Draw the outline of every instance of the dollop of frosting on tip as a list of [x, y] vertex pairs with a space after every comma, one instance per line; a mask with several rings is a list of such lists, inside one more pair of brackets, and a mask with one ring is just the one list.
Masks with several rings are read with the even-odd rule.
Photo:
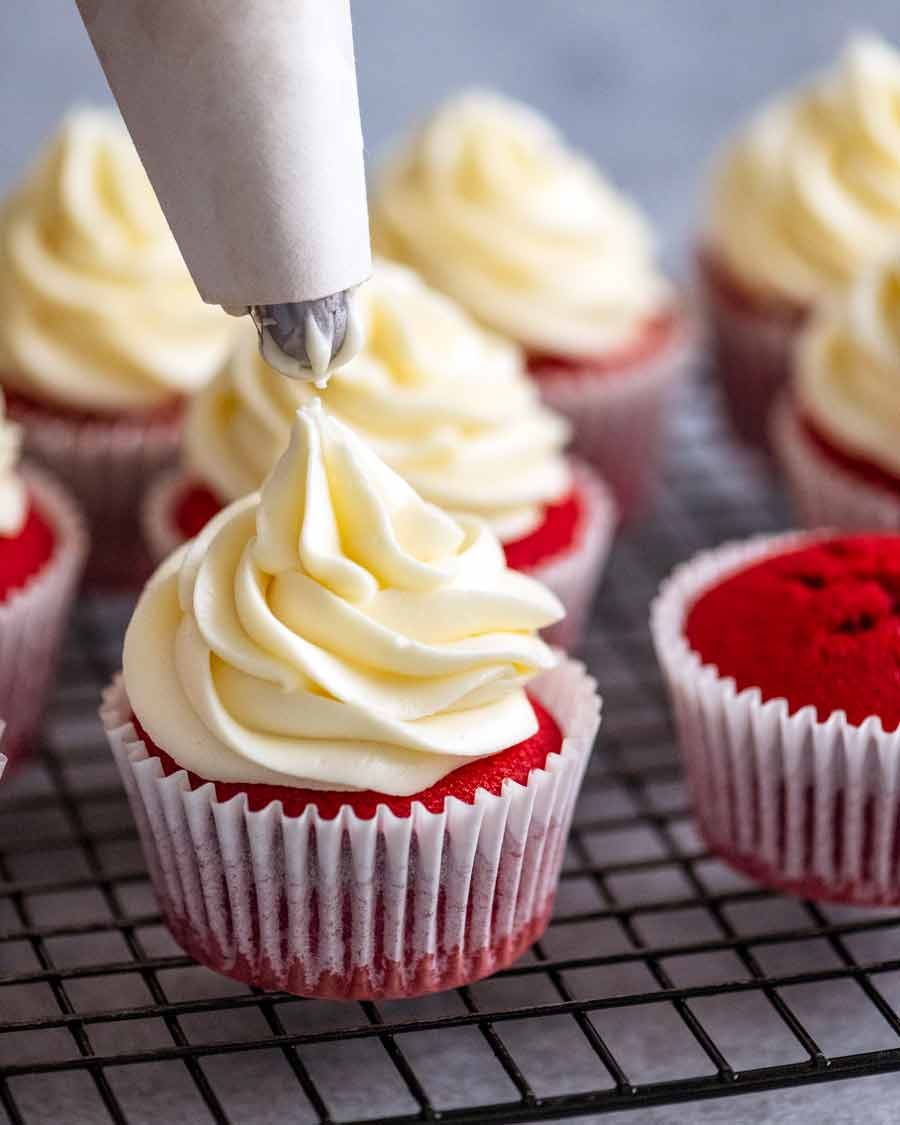
[[561, 618], [563, 610], [555, 596], [530, 578], [506, 568], [501, 546], [483, 522], [450, 516], [421, 498], [352, 433], [314, 401], [297, 412], [287, 450], [259, 492], [224, 509], [197, 538], [166, 561], [147, 585], [127, 631], [123, 672], [132, 709], [152, 739], [184, 767], [208, 779], [334, 789], [368, 789], [405, 796], [423, 790], [471, 758], [488, 756], [531, 736], [537, 724], [522, 685], [556, 658], [535, 631]]
[[325, 388], [332, 373], [352, 360], [359, 352], [364, 342], [365, 333], [359, 307], [358, 286], [333, 296], [342, 300], [346, 312], [340, 347], [334, 348], [334, 320], [330, 316], [328, 330], [324, 329], [311, 306], [314, 302], [304, 302], [303, 327], [303, 340], [304, 358], [289, 353], [283, 345], [277, 341], [267, 318], [258, 308], [250, 310], [258, 334], [260, 354], [267, 364], [280, 374], [292, 379], [312, 382], [320, 391]]

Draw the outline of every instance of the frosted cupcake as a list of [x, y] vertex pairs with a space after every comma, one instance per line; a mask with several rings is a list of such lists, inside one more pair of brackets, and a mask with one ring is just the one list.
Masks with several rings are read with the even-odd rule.
[[809, 527], [823, 526], [852, 529], [900, 529], [900, 257], [865, 269], [846, 294], [818, 313], [801, 336], [795, 355], [795, 371], [790, 394], [785, 393], [775, 409], [773, 441], [802, 522]]
[[900, 662], [900, 538], [894, 534], [838, 537], [795, 534], [723, 546], [679, 568], [665, 585], [651, 612], [655, 646], [672, 698], [679, 745], [686, 766], [699, 826], [709, 845], [727, 861], [764, 884], [808, 897], [867, 905], [900, 903], [900, 800], [897, 765], [900, 760], [900, 681], [894, 671]]
[[[566, 605], [567, 617], [552, 634], [557, 643], [573, 644], [584, 624], [614, 528], [614, 503], [593, 469], [563, 456], [569, 429], [564, 419], [541, 405], [516, 346], [480, 328], [455, 303], [425, 285], [411, 270], [377, 261], [373, 279], [360, 290], [360, 310], [368, 342], [360, 356], [333, 374], [321, 398], [331, 414], [350, 426], [387, 464], [402, 475], [424, 498], [455, 513], [484, 518], [503, 542], [509, 564], [549, 585]], [[279, 376], [260, 357], [254, 332], [247, 330], [223, 371], [191, 404], [185, 433], [185, 469], [162, 480], [151, 492], [145, 508], [146, 532], [157, 559], [194, 535], [220, 507], [258, 488], [287, 444], [297, 407], [315, 393], [308, 385]]]
[[34, 738], [51, 683], [71, 601], [81, 574], [87, 550], [87, 536], [77, 509], [62, 489], [51, 478], [35, 470], [18, 468], [20, 433], [18, 427], [7, 420], [0, 393], [0, 732], [3, 764], [15, 769], [33, 747]]
[[649, 227], [633, 205], [612, 188], [585, 158], [569, 150], [551, 125], [530, 108], [495, 94], [473, 92], [457, 97], [441, 107], [387, 165], [376, 186], [373, 208], [373, 241], [380, 252], [411, 264], [488, 326], [520, 343], [546, 400], [573, 422], [576, 452], [599, 468], [627, 516], [644, 505], [658, 475], [665, 399], [673, 379], [683, 369], [689, 333], [685, 311], [657, 268]]
[[288, 449], [260, 491], [227, 507], [158, 570], [140, 599], [124, 643], [124, 675], [107, 694], [102, 716], [136, 816], [152, 878], [165, 918], [181, 946], [206, 965], [255, 985], [308, 995], [346, 997], [405, 996], [460, 985], [508, 964], [538, 937], [547, 923], [574, 801], [600, 716], [594, 686], [579, 665], [558, 659], [535, 632], [561, 615], [558, 599], [533, 580], [506, 568], [500, 544], [483, 521], [453, 517], [424, 501], [352, 433], [313, 403], [297, 412]]
[[773, 102], [756, 115], [725, 152], [713, 181], [708, 218], [702, 237], [700, 265], [719, 373], [735, 429], [751, 443], [765, 444], [771, 402], [789, 378], [792, 346], [810, 314], [822, 302], [840, 293], [857, 273], [900, 239], [900, 131], [894, 110], [900, 94], [900, 54], [883, 40], [867, 37], [851, 41], [835, 68], [805, 87]]
[[0, 381], [6, 390], [10, 416], [23, 426], [27, 452], [62, 476], [81, 500], [92, 523], [94, 543], [91, 572], [99, 580], [129, 580], [140, 563], [140, 540], [134, 515], [148, 476], [171, 462], [178, 446], [184, 399], [210, 378], [225, 358], [233, 329], [222, 309], [205, 305], [197, 294], [128, 135], [116, 116], [99, 111], [79, 111], [66, 118], [59, 132], [0, 210]]

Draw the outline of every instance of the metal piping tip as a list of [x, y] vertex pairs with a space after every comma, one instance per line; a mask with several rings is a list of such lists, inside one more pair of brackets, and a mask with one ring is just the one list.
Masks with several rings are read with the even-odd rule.
[[262, 357], [275, 369], [290, 378], [314, 381], [318, 387], [324, 387], [331, 372], [354, 357], [362, 346], [362, 331], [358, 313], [355, 288], [318, 299], [303, 302], [250, 306], [250, 313], [258, 330]]

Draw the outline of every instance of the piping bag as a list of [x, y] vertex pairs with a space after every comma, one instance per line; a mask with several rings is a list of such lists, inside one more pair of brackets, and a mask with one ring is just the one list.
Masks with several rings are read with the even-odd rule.
[[285, 375], [324, 383], [330, 370], [352, 358], [363, 342], [354, 291], [372, 272], [361, 131], [349, 0], [77, 0], [78, 8], [113, 93], [201, 297], [233, 314], [249, 313], [256, 323], [263, 357]]

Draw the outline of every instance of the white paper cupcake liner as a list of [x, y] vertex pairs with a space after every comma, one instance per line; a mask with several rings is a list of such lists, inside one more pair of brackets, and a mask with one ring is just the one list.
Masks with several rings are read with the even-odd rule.
[[54, 678], [58, 653], [67, 622], [69, 608], [80, 578], [88, 548], [88, 537], [79, 513], [62, 488], [42, 472], [26, 465], [22, 470], [31, 498], [53, 529], [56, 539], [51, 559], [19, 589], [12, 592], [0, 606], [0, 717], [5, 723], [2, 746], [11, 770], [27, 753], [42, 714], [48, 691]]
[[160, 906], [176, 939], [193, 957], [219, 971], [267, 989], [284, 989], [302, 995], [353, 998], [413, 995], [453, 987], [496, 971], [518, 957], [543, 932], [549, 917], [576, 796], [599, 723], [599, 700], [594, 683], [581, 665], [566, 660], [534, 683], [534, 694], [558, 721], [564, 736], [562, 748], [523, 785], [507, 780], [498, 796], [480, 791], [471, 805], [449, 797], [440, 815], [414, 803], [410, 816], [398, 817], [383, 805], [369, 821], [346, 808], [329, 821], [310, 806], [300, 817], [285, 816], [280, 801], [251, 812], [244, 794], [220, 803], [211, 783], [192, 790], [184, 770], [165, 778], [161, 763], [136, 735], [121, 678], [106, 691], [101, 716], [129, 797]]
[[181, 417], [144, 420], [82, 421], [53, 416], [18, 405], [9, 414], [23, 427], [26, 454], [63, 480], [82, 505], [91, 531], [91, 550], [86, 573], [87, 582], [99, 586], [140, 586], [149, 573], [149, 561], [141, 538], [138, 517], [140, 503], [148, 481], [175, 461], [181, 444]]
[[779, 463], [785, 474], [791, 499], [799, 521], [805, 528], [832, 527], [847, 530], [900, 530], [900, 495], [856, 476], [821, 452], [805, 432], [798, 420], [789, 395], [784, 393], [774, 407], [772, 419], [772, 445]]
[[613, 491], [622, 519], [633, 519], [647, 510], [661, 480], [665, 451], [665, 423], [670, 399], [680, 379], [690, 370], [697, 352], [696, 328], [688, 313], [677, 333], [658, 354], [641, 364], [630, 365], [620, 372], [552, 371], [535, 378], [543, 400], [553, 409], [567, 417], [573, 428], [572, 452], [595, 467]]
[[585, 505], [584, 517], [578, 530], [574, 544], [559, 554], [529, 569], [527, 573], [548, 587], [562, 602], [566, 610], [566, 618], [542, 632], [546, 640], [564, 649], [574, 648], [584, 634], [595, 594], [603, 573], [617, 523], [617, 506], [609, 488], [588, 464], [572, 460], [573, 484]]
[[706, 264], [702, 253], [699, 259], [699, 275], [716, 375], [722, 389], [726, 408], [734, 431], [745, 442], [765, 451], [769, 449], [771, 408], [778, 394], [789, 385], [793, 364], [793, 350], [802, 325], [802, 318], [789, 316], [782, 310], [738, 306], [721, 291], [714, 272]]
[[679, 748], [685, 764], [699, 826], [710, 847], [725, 860], [766, 885], [810, 897], [866, 905], [900, 903], [900, 731], [885, 732], [876, 716], [854, 726], [840, 710], [820, 722], [811, 706], [791, 714], [784, 698], [762, 701], [758, 688], [738, 692], [734, 681], [703, 662], [684, 639], [683, 624], [691, 605], [701, 593], [754, 560], [813, 542], [822, 535], [793, 533], [783, 536], [761, 537], [705, 553], [677, 569], [664, 584], [651, 609], [651, 627], [657, 655], [670, 693]]
[[[547, 640], [567, 650], [576, 645], [584, 632], [597, 586], [600, 580], [617, 524], [617, 506], [610, 490], [588, 464], [572, 459], [573, 482], [585, 504], [585, 513], [574, 544], [562, 552], [528, 570], [529, 574], [546, 585], [559, 597], [566, 609], [566, 618], [543, 632]], [[160, 474], [149, 486], [142, 502], [140, 514], [143, 537], [154, 563], [159, 563], [185, 541], [173, 519], [176, 500], [189, 479], [181, 468]]]

